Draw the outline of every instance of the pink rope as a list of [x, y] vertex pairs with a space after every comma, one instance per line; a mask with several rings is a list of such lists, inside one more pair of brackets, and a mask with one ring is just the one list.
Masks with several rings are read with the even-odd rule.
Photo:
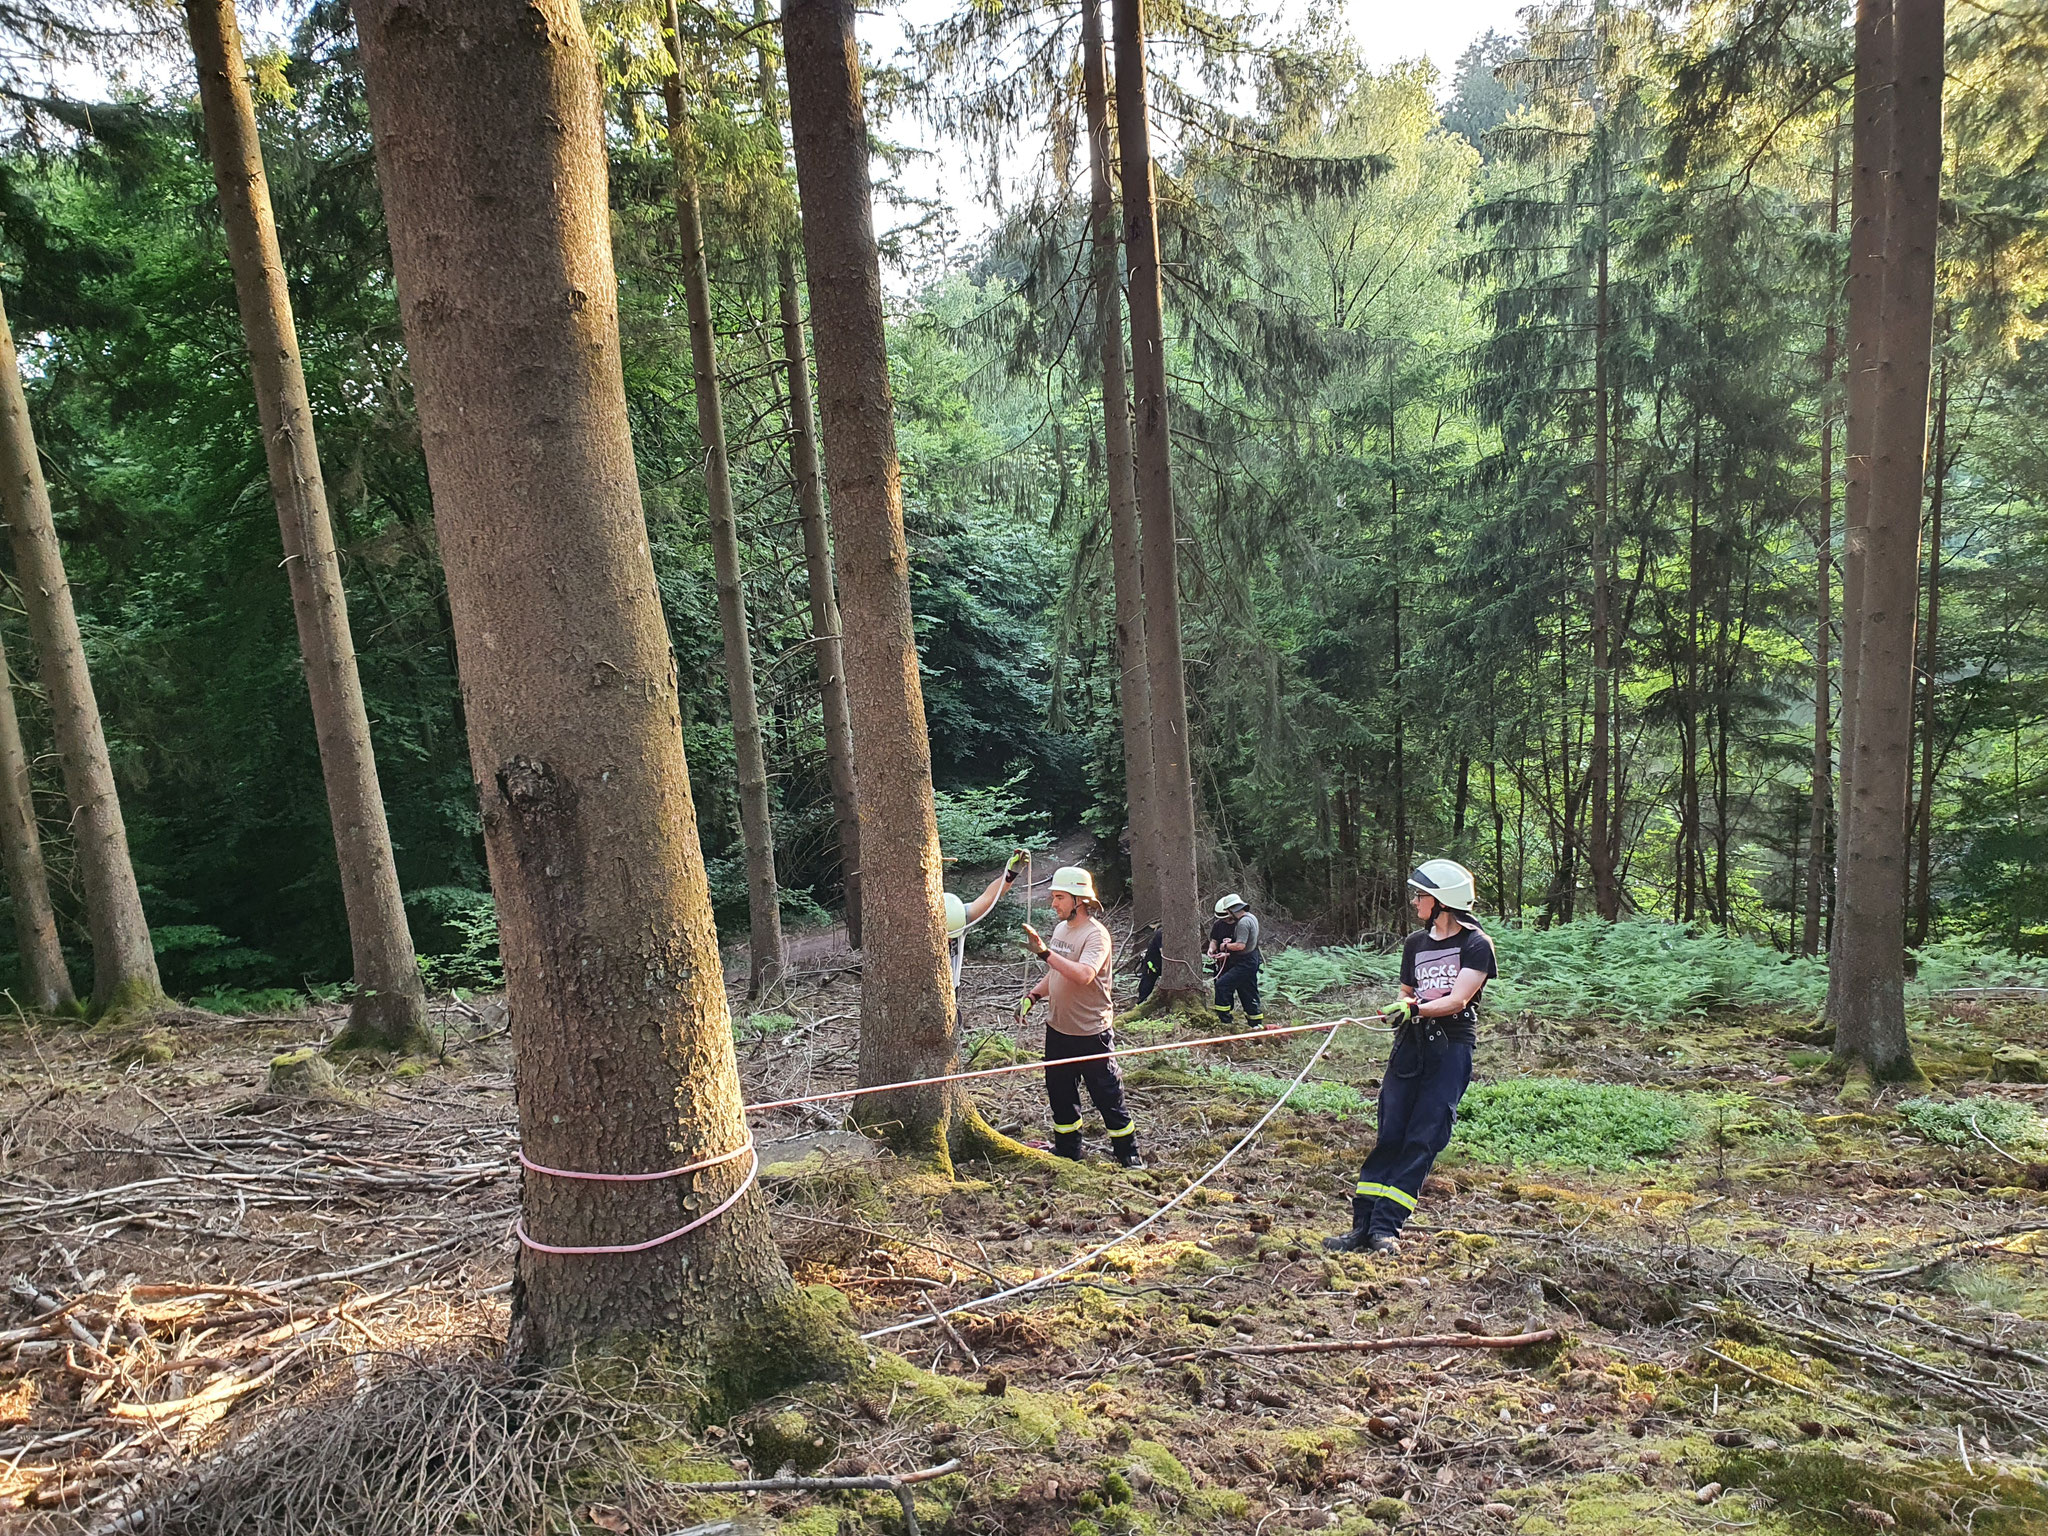
[[[744, 1106], [744, 1113], [756, 1113], [903, 1089], [1043, 1070], [1050, 1064], [1044, 1061], [1032, 1061], [893, 1083], [840, 1090]], [[1256, 1039], [1267, 1040], [1304, 1032], [1334, 1029], [1343, 1024], [1362, 1024], [1361, 1020], [1345, 1018], [1323, 1022], [1119, 1049], [1085, 1056], [1061, 1058], [1057, 1064], [1063, 1066], [1168, 1051], [1190, 1049]]]
[[[515, 1221], [514, 1234], [527, 1249], [554, 1255], [621, 1255], [647, 1251], [677, 1239], [705, 1225], [730, 1209], [751, 1187], [760, 1169], [759, 1153], [751, 1144], [738, 1150], [754, 1154], [747, 1176], [737, 1189], [718, 1205], [677, 1229], [641, 1243], [612, 1245], [570, 1246], [546, 1244], [531, 1238], [523, 1228], [523, 1219]], [[593, 1175], [568, 1175], [587, 1178]]]
[[752, 1145], [750, 1141], [733, 1150], [665, 1171], [641, 1173], [610, 1173], [563, 1170], [538, 1164], [530, 1160], [522, 1150], [518, 1154], [518, 1160], [528, 1171], [559, 1178], [607, 1182], [639, 1182], [664, 1180], [699, 1171], [734, 1159], [747, 1153]]

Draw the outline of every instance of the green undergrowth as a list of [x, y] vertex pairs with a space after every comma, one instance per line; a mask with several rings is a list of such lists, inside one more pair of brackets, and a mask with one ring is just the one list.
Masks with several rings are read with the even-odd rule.
[[[1846, 1455], [1830, 1446], [1786, 1451], [1744, 1451], [1719, 1461], [1711, 1476], [1731, 1489], [1754, 1490], [1783, 1525], [1799, 1532], [1947, 1532], [1967, 1530], [1975, 1536], [2013, 1536], [2042, 1530], [2048, 1518], [2048, 1488], [2037, 1480], [1985, 1465], [1973, 1465], [1968, 1471], [1958, 1462], [1936, 1460], [1902, 1464]], [[1874, 1520], [1871, 1510], [1889, 1518]]]
[[1908, 1127], [1926, 1139], [1952, 1148], [1981, 1145], [1980, 1137], [2006, 1147], [2035, 1146], [2048, 1142], [2048, 1124], [2028, 1106], [1989, 1095], [1944, 1102], [1926, 1098], [1909, 1100], [1899, 1106], [1899, 1115]]
[[1614, 1171], [1644, 1160], [1671, 1156], [1702, 1132], [1704, 1104], [1696, 1097], [1618, 1085], [1590, 1084], [1556, 1078], [1531, 1078], [1474, 1086], [1460, 1104], [1452, 1145], [1479, 1161], [1517, 1166], [1552, 1165]]
[[[1694, 929], [1646, 917], [1612, 923], [1584, 919], [1543, 930], [1503, 925], [1488, 929], [1496, 944], [1501, 976], [1487, 987], [1487, 1007], [1496, 1012], [1531, 1012], [1562, 1018], [1599, 1017], [1646, 1023], [1693, 1016], [1719, 1009], [1772, 1008], [1811, 1015], [1826, 1001], [1826, 959], [1794, 957], [1742, 936]], [[1350, 945], [1310, 950], [1284, 949], [1267, 958], [1262, 977], [1270, 994], [1297, 1006], [1339, 986], [1392, 985], [1398, 980], [1399, 954]], [[1914, 950], [1909, 996], [1920, 998], [1959, 987], [2048, 986], [2048, 962], [1951, 938]]]

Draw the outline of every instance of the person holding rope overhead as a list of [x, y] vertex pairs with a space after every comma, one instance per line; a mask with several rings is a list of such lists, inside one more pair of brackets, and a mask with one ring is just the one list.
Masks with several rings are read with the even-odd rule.
[[1249, 1024], [1255, 1028], [1265, 1028], [1259, 986], [1259, 971], [1262, 964], [1259, 921], [1239, 894], [1233, 892], [1217, 901], [1209, 949], [1217, 964], [1214, 986], [1214, 1011], [1218, 1023], [1227, 1027], [1231, 1021], [1234, 1000], [1242, 1001]]
[[1022, 928], [1033, 954], [1048, 967], [1046, 973], [1023, 999], [1023, 1013], [1037, 1000], [1051, 1001], [1045, 1041], [1045, 1076], [1054, 1129], [1053, 1154], [1078, 1161], [1083, 1155], [1080, 1091], [1083, 1081], [1104, 1121], [1116, 1161], [1126, 1169], [1142, 1170], [1145, 1166], [1136, 1149], [1134, 1122], [1125, 1105], [1120, 1071], [1114, 1059], [1069, 1063], [1068, 1058], [1095, 1056], [1114, 1050], [1111, 981], [1112, 944], [1089, 871], [1072, 865], [1054, 871], [1048, 900], [1059, 921], [1048, 942], [1028, 922]]
[[1451, 1138], [1458, 1105], [1470, 1081], [1479, 999], [1487, 980], [1498, 974], [1494, 945], [1472, 917], [1476, 882], [1469, 870], [1449, 859], [1433, 859], [1419, 866], [1408, 879], [1415, 909], [1424, 926], [1404, 942], [1399, 1001], [1382, 1012], [1400, 1024], [1378, 1097], [1378, 1139], [1362, 1168], [1354, 1191], [1352, 1230], [1323, 1240], [1332, 1251], [1398, 1254], [1400, 1230], [1414, 1210], [1433, 1163]]
[[946, 891], [942, 897], [948, 942], [951, 953], [952, 978], [956, 989], [960, 983], [964, 962], [967, 931], [982, 921], [1015, 882], [1019, 869], [1028, 857], [1027, 849], [1019, 848], [1014, 850], [1004, 868], [972, 902], [965, 902], [957, 895]]

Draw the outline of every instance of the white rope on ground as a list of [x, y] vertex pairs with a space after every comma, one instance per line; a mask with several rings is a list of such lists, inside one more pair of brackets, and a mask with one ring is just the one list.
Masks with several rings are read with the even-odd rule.
[[1280, 1096], [1234, 1146], [1184, 1189], [1142, 1222], [1057, 1269], [1024, 1283], [932, 1314], [862, 1334], [862, 1340], [873, 1340], [919, 1328], [973, 1310], [977, 1310], [1050, 1285], [1083, 1268], [1137, 1236], [1186, 1200], [1197, 1189], [1202, 1187], [1254, 1140], [1317, 1066], [1337, 1036], [1339, 1021], [1329, 1030], [1315, 1052]]

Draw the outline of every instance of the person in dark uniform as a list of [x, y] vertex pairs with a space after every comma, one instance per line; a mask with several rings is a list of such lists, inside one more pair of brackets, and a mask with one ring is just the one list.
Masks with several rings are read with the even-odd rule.
[[1227, 1026], [1232, 1019], [1233, 1003], [1242, 1001], [1248, 1021], [1255, 1029], [1265, 1027], [1258, 980], [1262, 959], [1259, 945], [1260, 925], [1241, 896], [1234, 892], [1218, 900], [1215, 910], [1218, 921], [1211, 943], [1220, 965], [1215, 978], [1214, 1009], [1218, 1022]]
[[1498, 974], [1493, 943], [1471, 916], [1475, 887], [1471, 872], [1453, 861], [1440, 859], [1423, 863], [1408, 879], [1417, 915], [1425, 926], [1405, 941], [1400, 977], [1401, 1000], [1382, 1014], [1401, 1021], [1379, 1094], [1377, 1142], [1361, 1169], [1354, 1192], [1352, 1230], [1324, 1240], [1324, 1248], [1341, 1252], [1399, 1253], [1399, 1232], [1414, 1210], [1433, 1163], [1452, 1137], [1457, 1107], [1470, 1081], [1479, 999], [1487, 981]]

